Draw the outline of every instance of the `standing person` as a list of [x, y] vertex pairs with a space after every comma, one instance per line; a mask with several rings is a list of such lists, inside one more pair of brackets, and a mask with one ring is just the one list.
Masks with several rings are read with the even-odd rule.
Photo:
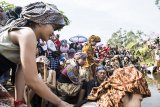
[[56, 78], [58, 78], [60, 74], [60, 50], [57, 49], [57, 45], [55, 44], [55, 40], [56, 40], [53, 34], [50, 39], [47, 41], [48, 51], [48, 58], [50, 62], [48, 67], [52, 70], [55, 70], [56, 72]]
[[63, 39], [65, 40], [61, 40], [61, 44], [60, 49], [61, 53], [67, 53], [69, 49], [68, 45], [67, 40]]
[[55, 36], [54, 44], [55, 43], [58, 50], [60, 50], [60, 48], [61, 44], [59, 38], [60, 36], [61, 35], [57, 34]]
[[94, 48], [96, 44], [97, 43], [101, 41], [100, 37], [95, 35], [91, 35], [88, 40], [88, 43], [83, 46], [82, 51], [82, 52], [86, 53], [88, 57], [87, 56], [86, 63], [84, 66], [88, 69], [89, 67], [89, 71], [88, 76], [89, 80], [92, 80], [95, 76], [95, 68], [94, 53]]
[[46, 84], [41, 80], [38, 77], [38, 75], [36, 63], [35, 58], [36, 60], [36, 48], [37, 40], [41, 38], [42, 40], [47, 41], [51, 35], [52, 35], [54, 30], [61, 29], [65, 24], [64, 17], [55, 5], [41, 2], [37, 2], [28, 5], [23, 8], [21, 13], [20, 15], [21, 17], [13, 21], [2, 29], [0, 32], [0, 75], [4, 74], [8, 69], [8, 68], [14, 64], [18, 64], [15, 80], [15, 102], [14, 100], [15, 107], [24, 107], [23, 100], [24, 87], [26, 83], [35, 93], [36, 93], [43, 98], [58, 106], [59, 107], [70, 107], [71, 105], [63, 101], [50, 91]]

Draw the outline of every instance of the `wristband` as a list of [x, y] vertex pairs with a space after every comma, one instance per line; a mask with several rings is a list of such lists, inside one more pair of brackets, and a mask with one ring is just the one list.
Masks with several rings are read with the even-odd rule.
[[14, 105], [19, 105], [24, 104], [24, 101], [23, 100], [19, 101], [18, 100], [14, 100]]

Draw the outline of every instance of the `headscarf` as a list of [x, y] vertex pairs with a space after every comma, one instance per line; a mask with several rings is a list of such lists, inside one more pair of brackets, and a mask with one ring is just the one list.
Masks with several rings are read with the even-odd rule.
[[113, 72], [115, 73], [105, 81], [98, 87], [92, 89], [91, 93], [88, 97], [89, 100], [97, 100], [98, 106], [99, 107], [122, 107], [122, 98], [126, 95], [126, 91], [127, 92], [135, 94], [140, 94], [144, 96], [142, 97], [149, 97], [151, 96], [150, 89], [149, 91], [147, 83], [142, 73], [135, 68], [134, 66], [129, 66], [131, 67], [126, 67], [117, 69]]
[[101, 38], [100, 37], [95, 35], [91, 35], [88, 40], [90, 42], [88, 43], [95, 42], [100, 42], [101, 40]]
[[87, 58], [87, 54], [86, 54], [82, 52], [79, 52], [75, 53], [74, 57], [76, 60], [81, 59], [86, 59]]
[[56, 29], [54, 30], [61, 29], [64, 25], [65, 27], [64, 15], [59, 11], [55, 5], [41, 2], [34, 2], [36, 3], [32, 3], [22, 8], [22, 10], [20, 14], [19, 18], [13, 21], [4, 28], [6, 29], [12, 27], [16, 27], [25, 26], [27, 24], [28, 20], [36, 23], [45, 24], [54, 24], [56, 25]]
[[102, 70], [106, 71], [106, 67], [102, 65], [100, 65], [96, 67], [96, 72], [98, 72], [98, 71]]

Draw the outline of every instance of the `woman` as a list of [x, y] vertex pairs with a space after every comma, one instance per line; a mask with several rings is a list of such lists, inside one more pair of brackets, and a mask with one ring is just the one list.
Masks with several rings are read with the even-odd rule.
[[76, 54], [75, 52], [74, 59], [70, 59], [68, 62], [68, 63], [61, 73], [61, 74], [58, 80], [57, 85], [57, 89], [60, 95], [65, 96], [77, 96], [78, 92], [79, 93], [82, 82], [82, 80], [84, 79], [80, 78], [79, 71], [79, 67], [84, 65], [86, 58], [87, 57], [86, 54], [79, 52], [77, 52]]
[[38, 74], [37, 69], [35, 58], [36, 58], [36, 48], [37, 40], [41, 38], [43, 41], [47, 41], [54, 31], [55, 30], [62, 28], [65, 24], [64, 17], [60, 12], [55, 5], [51, 4], [47, 4], [42, 2], [38, 2], [27, 5], [23, 8], [21, 13], [20, 15], [21, 17], [13, 21], [2, 29], [0, 33], [0, 75], [1, 75], [7, 71], [10, 66], [16, 63], [18, 66], [16, 74], [15, 93], [15, 99], [14, 103], [16, 107], [23, 107], [23, 96], [24, 88], [25, 84], [26, 84], [35, 91], [38, 95], [56, 105], [59, 107], [64, 107], [71, 106], [67, 103], [66, 103], [52, 93], [44, 82], [38, 78]]
[[61, 53], [67, 53], [69, 49], [67, 42], [67, 40], [63, 39], [65, 40], [61, 40], [61, 44], [60, 49]]

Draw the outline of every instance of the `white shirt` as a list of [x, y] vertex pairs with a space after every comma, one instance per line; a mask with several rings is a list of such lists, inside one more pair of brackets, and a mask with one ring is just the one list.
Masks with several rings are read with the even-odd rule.
[[53, 51], [57, 51], [56, 47], [53, 41], [52, 40], [48, 40], [47, 42], [47, 46], [49, 50]]

